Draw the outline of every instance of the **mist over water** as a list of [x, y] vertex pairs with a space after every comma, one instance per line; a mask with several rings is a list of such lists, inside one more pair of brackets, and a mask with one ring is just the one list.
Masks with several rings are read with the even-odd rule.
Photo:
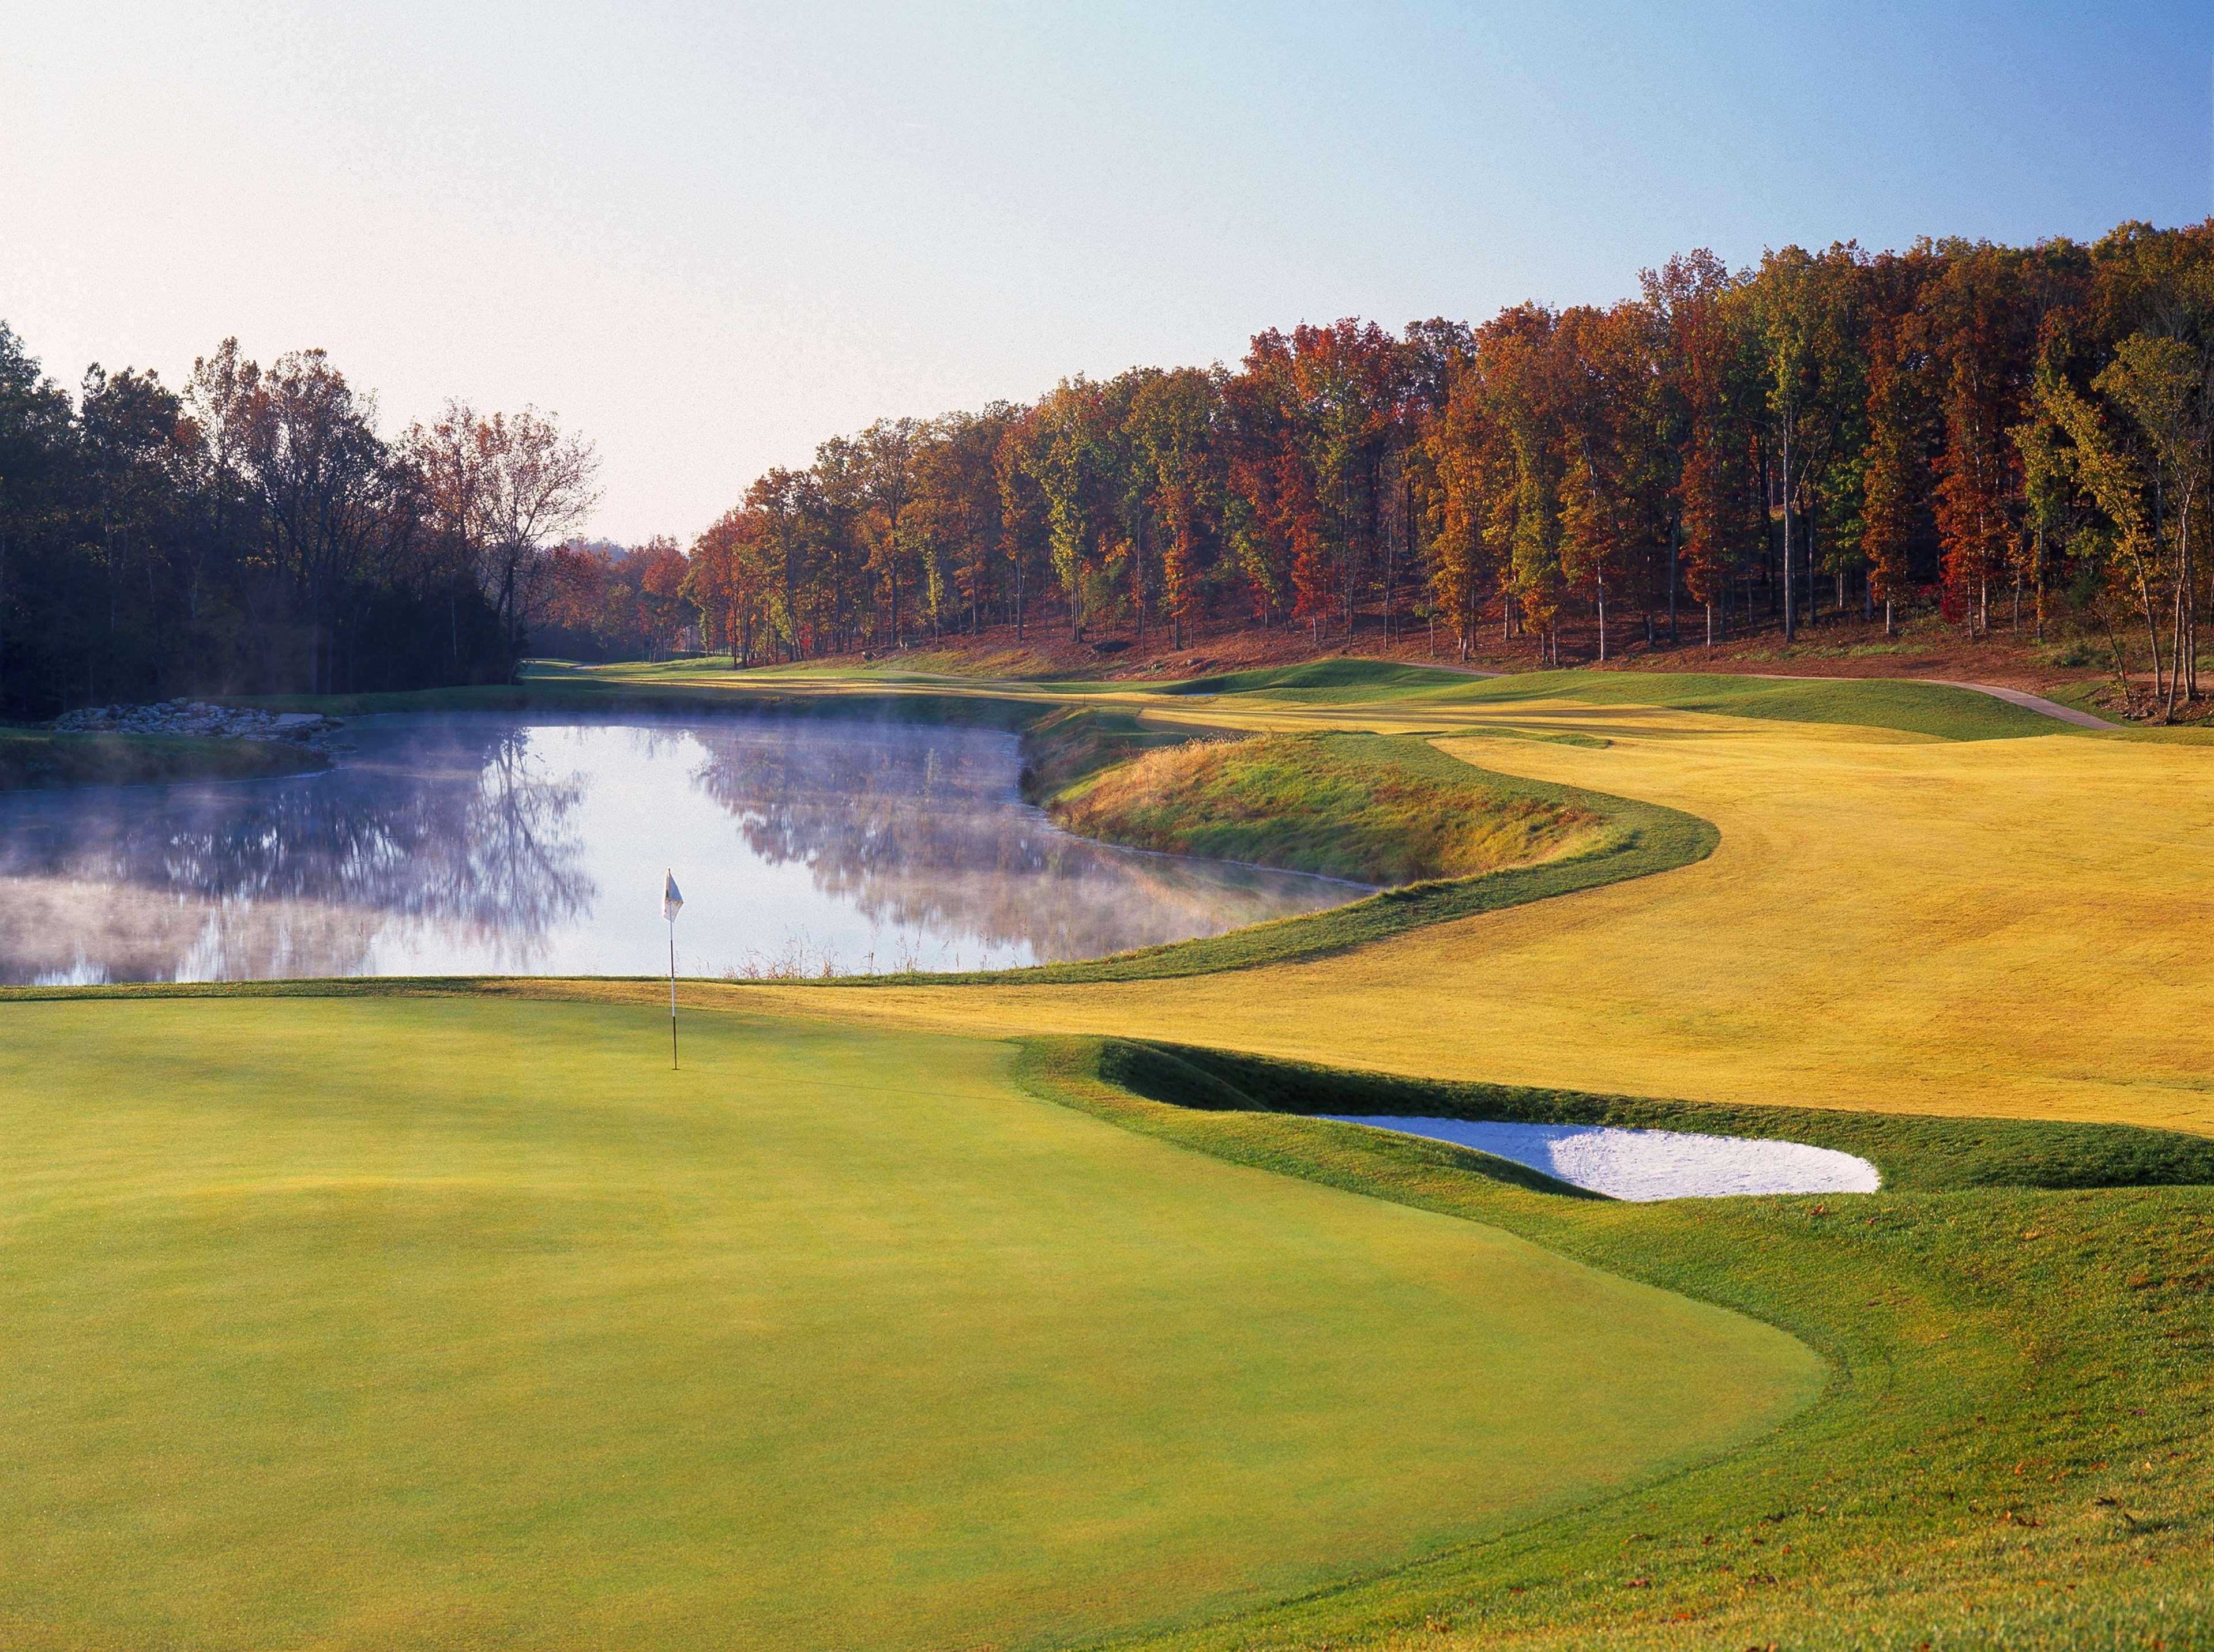
[[20, 984], [488, 973], [652, 975], [668, 968], [668, 931], [657, 911], [663, 868], [673, 868], [688, 902], [676, 927], [679, 972], [709, 976], [967, 970], [1075, 959], [1203, 934], [1336, 904], [1355, 892], [1330, 880], [1115, 849], [1069, 837], [1018, 798], [1016, 739], [994, 731], [814, 719], [551, 721], [496, 713], [360, 719], [351, 725], [359, 749], [333, 773], [285, 780], [54, 792], [0, 797], [0, 982]]

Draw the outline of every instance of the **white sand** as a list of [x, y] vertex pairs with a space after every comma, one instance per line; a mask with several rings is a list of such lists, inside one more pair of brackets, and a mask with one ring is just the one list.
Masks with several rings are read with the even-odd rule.
[[1656, 1130], [1387, 1116], [1329, 1116], [1345, 1122], [1441, 1141], [1512, 1160], [1580, 1187], [1632, 1202], [1757, 1194], [1875, 1191], [1881, 1185], [1880, 1173], [1870, 1162], [1846, 1153], [1794, 1142]]

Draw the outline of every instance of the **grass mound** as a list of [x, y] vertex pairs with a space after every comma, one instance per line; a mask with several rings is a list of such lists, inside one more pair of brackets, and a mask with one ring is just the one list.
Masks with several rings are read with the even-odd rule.
[[1056, 797], [1050, 810], [1057, 822], [1081, 835], [1160, 851], [1245, 861], [1382, 884], [1480, 875], [1550, 859], [1593, 831], [1598, 817], [1567, 801], [1520, 795], [1485, 783], [1480, 771], [1464, 766], [1457, 774], [1407, 757], [1427, 749], [1413, 743], [1356, 734], [1291, 734], [1246, 739], [1201, 739], [1146, 753], [1098, 774]]
[[[988, 982], [1017, 987], [1176, 978], [1330, 956], [1410, 931], [1674, 869], [1709, 856], [1721, 840], [1713, 825], [1683, 811], [1580, 788], [1494, 774], [1447, 756], [1419, 737], [1349, 737], [1329, 747], [1347, 766], [1363, 765], [1393, 785], [1434, 786], [1457, 795], [1480, 796], [1485, 808], [1507, 811], [1526, 805], [1535, 817], [1576, 823], [1549, 859], [1474, 875], [1410, 882], [1324, 911], [1094, 960], [994, 972], [841, 978], [831, 985], [842, 987], [901, 982], [940, 986]], [[1183, 739], [1189, 731], [1147, 730], [1127, 712], [1071, 713], [1041, 762], [1095, 773], [1153, 742]]]
[[1886, 679], [1781, 679], [1657, 670], [1605, 671], [1571, 670], [1525, 674], [1480, 682], [1458, 697], [1491, 705], [1563, 697], [1593, 705], [1638, 705], [1780, 722], [1826, 724], [1893, 731], [1960, 741], [2021, 738], [2069, 733], [2070, 725], [1987, 694], [1930, 683]]
[[1218, 674], [1163, 685], [1159, 692], [1175, 696], [1264, 694], [1284, 699], [1357, 701], [1387, 701], [1465, 688], [1482, 678], [1438, 668], [1349, 657]]

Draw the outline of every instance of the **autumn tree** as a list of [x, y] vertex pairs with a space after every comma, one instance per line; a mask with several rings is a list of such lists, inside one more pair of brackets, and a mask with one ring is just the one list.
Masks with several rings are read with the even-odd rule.
[[754, 530], [763, 545], [774, 597], [770, 616], [784, 646], [787, 661], [797, 662], [803, 655], [805, 627], [803, 602], [820, 565], [810, 554], [823, 548], [823, 540], [816, 530], [823, 513], [816, 476], [779, 467], [761, 475], [749, 487], [743, 508], [758, 525]]
[[1146, 380], [1135, 395], [1128, 425], [1146, 483], [1145, 509], [1159, 526], [1162, 589], [1174, 646], [1182, 647], [1186, 630], [1196, 623], [1204, 569], [1220, 511], [1224, 485], [1217, 429], [1222, 399], [1220, 376], [1195, 369], [1180, 369]]
[[915, 494], [917, 451], [924, 427], [913, 418], [880, 419], [863, 431], [859, 439], [862, 494], [868, 513], [871, 548], [867, 566], [882, 581], [885, 597], [886, 640], [895, 649], [902, 646], [902, 582], [913, 560], [908, 511]]

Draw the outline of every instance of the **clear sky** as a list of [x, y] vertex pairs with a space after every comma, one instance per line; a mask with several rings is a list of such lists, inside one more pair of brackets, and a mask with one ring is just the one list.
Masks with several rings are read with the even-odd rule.
[[0, 313], [65, 383], [90, 363], [156, 367], [173, 383], [228, 333], [259, 358], [316, 344], [379, 396], [388, 429], [460, 395], [485, 409], [535, 402], [596, 440], [604, 463], [598, 530], [623, 540], [696, 533], [768, 464], [805, 462], [818, 438], [873, 419], [1031, 397], [1067, 372], [1237, 358], [1257, 327], [1343, 316], [1482, 318], [1508, 302], [1612, 300], [1669, 253], [1708, 244], [1735, 265], [1787, 242], [1899, 246], [1926, 232], [2018, 241], [2206, 217], [2214, 187], [2214, 6], [2197, 5], [1422, 4], [593, 4], [582, 0], [351, 0], [346, 3], [28, 2], [9, 8], [0, 44]]

